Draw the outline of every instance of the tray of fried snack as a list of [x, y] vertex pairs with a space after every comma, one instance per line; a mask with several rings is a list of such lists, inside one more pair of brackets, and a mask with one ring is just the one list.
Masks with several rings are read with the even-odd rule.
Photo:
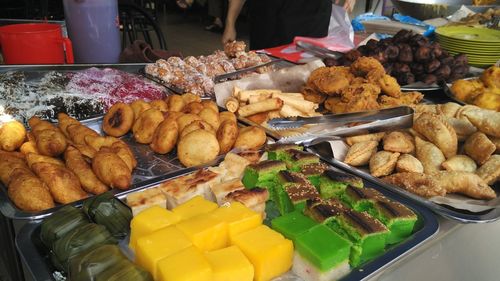
[[[318, 192], [312, 184], [314, 175], [291, 171], [279, 160], [267, 160], [263, 151], [246, 151], [239, 153], [228, 153], [218, 166], [207, 167], [150, 185], [147, 189], [117, 197], [132, 208], [133, 215], [126, 237], [114, 242], [124, 256], [145, 272], [150, 272], [149, 278], [139, 280], [178, 280], [194, 276], [209, 268], [218, 273], [222, 272], [234, 278], [236, 274], [243, 280], [303, 281], [308, 280], [366, 280], [429, 240], [437, 233], [439, 226], [437, 219], [430, 211], [401, 196], [389, 192], [359, 178], [339, 171], [321, 162], [318, 156], [302, 151], [298, 152], [308, 156], [309, 165], [322, 169], [315, 172], [328, 183]], [[83, 275], [85, 280], [115, 269], [109, 265], [113, 260], [95, 270], [72, 266], [90, 261], [92, 254], [86, 255], [88, 260], [80, 263], [78, 258], [71, 258], [64, 272], [64, 265], [54, 263], [49, 254], [50, 244], [44, 239], [51, 230], [49, 221], [26, 224], [17, 236], [17, 246], [35, 280], [62, 280], [66, 277]], [[249, 189], [246, 179], [254, 168], [261, 174], [271, 175], [279, 165], [280, 176], [289, 175], [293, 178], [299, 178], [299, 182], [291, 182], [285, 177], [275, 181], [281, 185], [273, 188], [264, 181]], [[366, 243], [361, 247], [362, 241], [353, 242], [329, 223], [341, 217], [351, 232], [360, 231]], [[205, 258], [197, 259], [200, 263], [193, 267], [192, 259], [177, 256], [193, 239], [187, 255], [196, 254], [193, 247], [203, 249], [209, 264], [205, 265]], [[219, 258], [220, 263], [226, 265], [223, 269], [212, 263], [211, 254], [222, 253], [242, 251], [240, 255], [224, 255]], [[358, 202], [373, 202], [373, 209], [382, 210], [378, 214], [360, 210]], [[288, 146], [270, 146], [267, 155], [286, 154]], [[290, 184], [278, 197], [273, 193], [284, 183]], [[202, 280], [211, 280], [212, 272], [204, 272]], [[278, 198], [294, 198], [289, 204]], [[373, 216], [385, 217], [387, 221], [381, 222]], [[306, 163], [293, 163], [294, 169]], [[296, 190], [312, 190], [316, 191], [300, 193]], [[179, 248], [168, 255], [171, 247]], [[340, 193], [334, 195], [328, 191], [336, 190]], [[344, 187], [346, 198], [340, 196]], [[275, 263], [273, 267], [265, 266], [270, 262]], [[305, 198], [312, 198], [306, 204]], [[298, 226], [292, 225], [295, 220]]]
[[80, 204], [82, 199], [112, 189], [116, 195], [125, 194], [161, 177], [171, 177], [190, 168], [210, 163], [232, 149], [258, 149], [268, 140], [264, 130], [253, 126], [241, 128], [233, 114], [229, 112], [221, 112], [213, 101], [201, 101], [199, 97], [194, 95], [172, 95], [166, 100], [156, 100], [149, 102], [137, 100], [129, 104], [116, 102], [104, 116], [82, 121], [76, 120], [63, 113], [58, 114], [58, 125], [36, 118], [30, 119], [31, 130], [29, 131], [19, 122], [14, 120], [0, 125], [0, 143], [2, 158], [6, 160], [0, 163], [2, 186], [0, 209], [5, 216], [18, 219], [34, 219], [44, 217], [66, 204]]
[[450, 102], [442, 104], [416, 105], [412, 129], [398, 130], [347, 137], [342, 140], [332, 142], [328, 145], [324, 145], [311, 148], [336, 166], [374, 182], [390, 190], [410, 198], [430, 208], [445, 217], [464, 223], [487, 222], [494, 221], [500, 218], [499, 180], [500, 174], [500, 113], [470, 105], [462, 106], [456, 103]]

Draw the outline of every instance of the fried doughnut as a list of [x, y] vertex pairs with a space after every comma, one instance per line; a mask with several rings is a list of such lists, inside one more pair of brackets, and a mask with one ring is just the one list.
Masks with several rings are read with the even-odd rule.
[[153, 139], [153, 135], [155, 131], [158, 126], [164, 119], [162, 112], [160, 110], [153, 108], [147, 110], [142, 113], [134, 124], [132, 130], [134, 138], [138, 143], [147, 144], [151, 143]]
[[208, 107], [207, 107], [200, 111], [198, 115], [198, 116], [204, 120], [202, 121], [204, 121], [211, 125], [214, 130], [216, 130], [218, 129], [220, 124], [219, 115], [218, 111], [214, 111], [212, 108]]
[[184, 128], [193, 122], [198, 120], [202, 120], [202, 118], [197, 115], [193, 114], [184, 114], [179, 117], [176, 120], [177, 123], [179, 128], [179, 131], [182, 132]]
[[184, 166], [189, 167], [205, 164], [215, 159], [219, 153], [219, 144], [215, 135], [205, 130], [195, 130], [185, 136], [179, 140], [177, 147], [177, 153], [180, 161]]
[[224, 111], [219, 113], [219, 120], [221, 124], [225, 121], [228, 120], [233, 121], [231, 122], [237, 123], [237, 119], [235, 114], [231, 112], [227, 111]]
[[130, 105], [120, 102], [118, 102], [111, 107], [104, 117], [102, 126], [105, 133], [111, 136], [120, 137], [128, 133], [132, 127], [134, 120], [134, 111]]
[[112, 188], [127, 189], [129, 188], [132, 180], [131, 172], [126, 163], [115, 153], [109, 148], [103, 148], [99, 151], [98, 151], [92, 161], [92, 170], [101, 181]]
[[151, 141], [150, 148], [155, 152], [161, 154], [165, 154], [170, 152], [176, 145], [179, 132], [177, 123], [171, 119], [166, 119], [161, 122], [154, 133], [152, 143]]
[[151, 107], [156, 109], [162, 112], [167, 112], [168, 110], [168, 105], [164, 100], [158, 99], [156, 100], [154, 100], [149, 103], [151, 106]]
[[23, 143], [26, 137], [26, 130], [23, 124], [15, 120], [13, 120], [5, 123], [0, 124], [0, 149], [7, 151], [13, 151], [20, 147]]
[[193, 131], [200, 129], [206, 130], [214, 134], [216, 133], [216, 132], [211, 125], [204, 121], [200, 120], [195, 120], [197, 121], [194, 121], [188, 125], [180, 132], [180, 136], [179, 137], [181, 138]]
[[145, 111], [153, 107], [152, 106], [150, 103], [149, 103], [141, 99], [140, 99], [133, 101], [130, 105], [134, 113], [134, 120], [136, 120], [138, 119], [140, 114]]
[[217, 131], [217, 132], [216, 136], [219, 143], [220, 149], [220, 154], [224, 154], [230, 151], [235, 143], [238, 136], [238, 127], [235, 122], [234, 122], [230, 120], [227, 120], [222, 123]]

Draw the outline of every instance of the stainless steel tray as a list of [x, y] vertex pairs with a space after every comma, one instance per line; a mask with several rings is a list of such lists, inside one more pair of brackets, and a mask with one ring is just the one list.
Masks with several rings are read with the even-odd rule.
[[[432, 238], [439, 230], [439, 224], [434, 214], [427, 209], [422, 207], [408, 199], [382, 188], [375, 184], [365, 181], [366, 186], [375, 188], [381, 192], [387, 197], [402, 203], [414, 211], [418, 215], [418, 220], [413, 234], [404, 241], [391, 247], [383, 254], [369, 262], [355, 269], [348, 275], [342, 281], [366, 280], [373, 276], [428, 240]], [[16, 238], [16, 246], [26, 267], [35, 281], [60, 280], [60, 273], [56, 272], [50, 261], [47, 250], [41, 242], [39, 238], [41, 221], [35, 221], [27, 224], [22, 228]], [[286, 276], [278, 278], [281, 281], [299, 281], [298, 277], [292, 274], [286, 274]], [[126, 243], [120, 242], [121, 247], [127, 254]], [[144, 188], [155, 186], [157, 184], [151, 184]], [[125, 198], [121, 194], [119, 198]], [[58, 276], [57, 280], [54, 276]]]
[[[452, 207], [435, 203], [422, 197], [416, 195], [394, 185], [384, 182], [378, 178], [374, 177], [367, 172], [347, 164], [339, 160], [334, 158], [329, 144], [322, 143], [309, 148], [310, 151], [319, 155], [323, 160], [340, 169], [349, 172], [375, 184], [376, 185], [397, 194], [431, 210], [444, 217], [461, 223], [486, 223], [495, 221], [500, 219], [500, 208], [496, 208], [478, 213], [468, 212], [470, 211], [456, 209]], [[500, 188], [495, 188], [499, 193]]]
[[[174, 151], [165, 155], [156, 154], [146, 145], [135, 142], [131, 133], [130, 133], [121, 138], [130, 146], [135, 155], [138, 163], [133, 172], [132, 183], [131, 187], [127, 190], [112, 189], [116, 196], [123, 196], [127, 194], [146, 187], [149, 184], [165, 178], [169, 178], [197, 169], [195, 168], [185, 168], [179, 161]], [[29, 212], [23, 211], [16, 207], [12, 201], [8, 197], [6, 187], [0, 184], [0, 212], [5, 216], [9, 218], [16, 219], [33, 220], [42, 218], [48, 216], [65, 205], [60, 204], [53, 208], [39, 212]], [[103, 116], [82, 121], [83, 124], [102, 134], [101, 125]], [[83, 200], [80, 200], [69, 204], [77, 206], [81, 205]]]

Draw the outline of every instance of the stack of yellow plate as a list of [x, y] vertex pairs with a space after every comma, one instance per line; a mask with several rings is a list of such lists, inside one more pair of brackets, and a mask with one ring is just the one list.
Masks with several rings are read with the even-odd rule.
[[441, 46], [451, 54], [463, 53], [467, 55], [470, 66], [485, 67], [496, 63], [500, 58], [500, 30], [463, 26], [448, 26], [446, 27], [441, 27], [436, 29], [436, 37]]

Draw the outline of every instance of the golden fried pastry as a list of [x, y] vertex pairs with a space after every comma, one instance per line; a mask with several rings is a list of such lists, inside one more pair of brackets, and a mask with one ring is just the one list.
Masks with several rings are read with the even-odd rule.
[[73, 148], [74, 147], [84, 156], [90, 159], [92, 159], [98, 151], [89, 145], [83, 144], [73, 144]]
[[172, 111], [181, 112], [186, 104], [187, 104], [183, 98], [179, 95], [171, 95], [170, 97], [169, 95], [167, 102], [169, 111]]
[[130, 105], [120, 102], [113, 105], [105, 115], [102, 123], [103, 131], [108, 135], [116, 137], [120, 137], [128, 133], [132, 127], [134, 123], [134, 111]]
[[54, 125], [47, 121], [39, 119], [41, 118], [34, 116], [28, 120], [28, 123], [31, 129], [31, 132], [34, 132], [49, 129], [53, 129], [55, 128]]
[[455, 155], [442, 163], [442, 167], [447, 171], [456, 171], [471, 172], [475, 172], [477, 168], [477, 166], [474, 160], [469, 157], [465, 155]]
[[457, 112], [461, 107], [461, 105], [457, 103], [453, 102], [446, 102], [448, 103], [440, 104], [436, 105], [436, 108], [437, 114], [443, 115], [447, 117], [455, 117]]
[[484, 164], [477, 169], [476, 174], [480, 176], [488, 185], [492, 185], [500, 179], [500, 155], [492, 155]]
[[30, 171], [26, 169], [15, 169], [12, 173], [12, 180], [9, 185], [8, 192], [9, 197], [19, 209], [30, 212], [36, 212], [46, 210], [55, 207], [55, 205], [49, 189], [44, 182]]
[[322, 93], [326, 95], [332, 95], [339, 94], [345, 87], [349, 86], [350, 80], [342, 75], [331, 73], [329, 71], [328, 75], [322, 76], [318, 78], [313, 80], [309, 80], [315, 89]]
[[384, 67], [382, 65], [377, 59], [370, 57], [360, 57], [355, 61], [351, 64], [350, 69], [352, 73], [356, 76], [361, 77], [365, 77], [369, 72], [373, 70], [377, 70], [385, 73]]
[[232, 121], [236, 123], [237, 123], [237, 119], [235, 114], [231, 112], [228, 111], [224, 111], [219, 113], [219, 118], [221, 125], [224, 121], [228, 120]]
[[500, 112], [489, 110], [477, 108], [478, 109], [472, 109], [467, 111], [463, 113], [465, 117], [467, 117], [472, 124], [482, 132], [488, 135], [495, 137], [500, 137]]
[[377, 151], [378, 141], [365, 141], [356, 143], [350, 147], [343, 162], [352, 166], [360, 166], [368, 164], [369, 161], [372, 156]]
[[463, 119], [468, 120], [468, 118], [464, 115], [469, 111], [476, 110], [480, 110], [480, 108], [474, 105], [465, 105], [458, 109], [455, 115], [455, 117], [459, 119]]
[[29, 153], [27, 154], [26, 155], [26, 161], [29, 167], [32, 168], [35, 163], [46, 162], [44, 163], [49, 163], [63, 167], [65, 167], [65, 165], [63, 161], [57, 158], [55, 158], [48, 156], [33, 153]]
[[203, 104], [202, 106], [201, 102], [191, 102], [184, 107], [183, 112], [184, 113], [189, 114], [189, 113], [193, 114], [197, 114], [204, 109]]
[[190, 93], [186, 93], [182, 95], [181, 96], [184, 101], [186, 105], [192, 102], [201, 102], [201, 100], [200, 96]]
[[13, 151], [19, 148], [23, 143], [26, 137], [26, 130], [23, 124], [15, 120], [13, 120], [0, 124], [0, 149], [7, 151]]
[[318, 104], [322, 103], [326, 100], [327, 96], [317, 91], [313, 88], [312, 87], [304, 86], [301, 91], [301, 92], [303, 95], [305, 100], [313, 102]]
[[400, 154], [401, 153], [395, 152], [383, 151], [379, 151], [370, 158], [369, 163], [370, 174], [375, 177], [379, 177], [388, 175], [393, 172]]
[[400, 131], [394, 131], [387, 134], [383, 137], [383, 149], [387, 151], [393, 152], [408, 153], [413, 153], [415, 149], [414, 141], [414, 137], [410, 134], [406, 132]]
[[111, 151], [117, 154], [127, 166], [131, 171], [137, 166], [137, 161], [134, 154], [130, 148], [126, 143], [121, 140], [117, 141], [117, 142], [113, 143], [111, 147]]
[[219, 115], [218, 111], [214, 111], [212, 108], [208, 107], [200, 111], [198, 115], [204, 121], [211, 125], [214, 130], [216, 130], [218, 129], [220, 124]]
[[140, 114], [149, 109], [153, 106], [149, 103], [141, 99], [138, 99], [130, 103], [130, 108], [131, 107], [134, 113], [134, 120], [136, 120], [138, 119]]
[[465, 153], [473, 159], [480, 165], [486, 162], [490, 157], [496, 150], [495, 144], [489, 140], [485, 133], [477, 132], [468, 137], [463, 147]]
[[401, 88], [396, 79], [388, 74], [384, 74], [384, 75], [377, 80], [376, 79], [376, 84], [381, 88], [381, 92], [389, 96], [397, 98], [401, 95]]
[[423, 173], [424, 169], [422, 163], [416, 158], [413, 155], [409, 154], [403, 154], [398, 158], [395, 169], [398, 172], [404, 172]]
[[10, 176], [13, 171], [18, 168], [22, 169], [26, 169], [29, 170], [29, 166], [28, 168], [26, 161], [22, 158], [20, 158], [10, 153], [2, 153], [1, 158], [2, 156], [2, 161], [0, 161], [0, 181], [7, 187], [10, 181]]
[[443, 153], [447, 158], [456, 155], [458, 145], [458, 141], [456, 133], [451, 125], [447, 123], [444, 117], [429, 113], [424, 112], [420, 116], [413, 124], [413, 129], [424, 136], [428, 140], [438, 147]]
[[324, 105], [326, 109], [333, 113], [337, 114], [346, 112], [348, 110], [346, 102], [342, 102], [340, 97], [328, 97], [325, 101]]
[[464, 80], [461, 79], [454, 81], [451, 86], [450, 89], [453, 95], [458, 99], [466, 102], [472, 99], [484, 90], [484, 85], [478, 80]]
[[77, 120], [75, 118], [71, 117], [65, 113], [58, 113], [57, 120], [58, 118], [58, 126], [61, 131], [65, 136], [66, 138], [71, 139], [71, 138], [67, 129], [70, 125], [80, 125], [81, 123]]
[[482, 108], [498, 111], [500, 111], [500, 95], [489, 91], [483, 91], [485, 92], [479, 94], [472, 99], [471, 103], [472, 103]]
[[134, 124], [132, 128], [133, 135], [135, 140], [139, 143], [145, 144], [149, 144], [152, 142], [154, 133], [156, 129], [159, 125], [164, 119], [162, 112], [154, 107], [143, 112], [139, 117]]
[[258, 127], [254, 126], [249, 126], [240, 129], [238, 136], [234, 144], [234, 148], [238, 148], [244, 150], [256, 150], [261, 148], [267, 141], [267, 137], [264, 130]]
[[450, 172], [446, 171], [442, 171], [433, 175], [433, 176], [441, 187], [446, 190], [447, 193], [458, 193], [463, 194], [472, 198], [479, 199], [483, 199], [487, 200], [496, 198], [496, 193], [481, 177], [476, 174], [468, 172], [462, 172], [456, 171]]
[[487, 87], [496, 88], [500, 88], [500, 67], [494, 65], [483, 71], [480, 77], [480, 79]]
[[214, 101], [210, 100], [202, 100], [201, 103], [202, 104], [204, 108], [209, 108], [218, 113], [219, 113], [219, 108], [218, 106]]
[[378, 97], [381, 91], [380, 87], [374, 84], [366, 83], [362, 83], [364, 84], [351, 85], [343, 89], [341, 93], [342, 101], [346, 102], [350, 102], [358, 99], [362, 96], [366, 97], [371, 96]]
[[103, 147], [111, 147], [114, 143], [119, 141], [119, 139], [114, 137], [108, 136], [102, 136], [96, 135], [98, 136], [86, 136], [85, 139], [85, 144], [89, 146], [94, 150], [97, 152], [98, 151]]
[[109, 148], [104, 147], [99, 151], [97, 152], [95, 156], [92, 160], [92, 170], [101, 181], [112, 188], [116, 188], [124, 190], [129, 188], [131, 183], [132, 179], [131, 171], [125, 162], [115, 153]]
[[384, 132], [379, 132], [377, 133], [367, 134], [355, 136], [347, 137], [345, 139], [346, 143], [350, 146], [351, 146], [356, 143], [360, 142], [369, 141], [379, 141], [384, 137], [386, 133]]
[[211, 133], [205, 130], [195, 130], [185, 136], [179, 140], [177, 147], [177, 151], [178, 157], [180, 161], [184, 166], [189, 167], [196, 166], [208, 163], [216, 158], [219, 153], [219, 144], [215, 136]]
[[86, 126], [79, 124], [72, 124], [67, 127], [67, 131], [73, 144], [77, 144], [82, 145], [86, 143], [84, 139], [88, 136], [99, 136], [99, 134], [95, 131]]
[[415, 113], [420, 113], [427, 112], [436, 114], [438, 113], [437, 109], [437, 105], [433, 104], [417, 104], [413, 107], [415, 111]]
[[184, 128], [193, 122], [198, 120], [203, 121], [204, 121], [200, 116], [193, 114], [184, 114], [182, 115], [176, 119], [179, 129], [180, 132], [182, 132]]
[[55, 202], [66, 204], [86, 198], [88, 195], [82, 190], [80, 182], [77, 176], [67, 168], [51, 163], [43, 162], [33, 163], [31, 167], [37, 176], [47, 185], [52, 196]]
[[98, 179], [87, 162], [82, 154], [77, 149], [70, 145], [64, 153], [64, 158], [66, 163], [66, 167], [74, 173], [79, 179], [83, 189], [87, 192], [94, 194], [100, 194], [107, 191], [108, 187]]
[[156, 109], [162, 112], [167, 112], [168, 110], [168, 103], [161, 99], [157, 99], [150, 102], [151, 107]]
[[397, 97], [393, 97], [385, 95], [383, 95], [379, 96], [379, 102], [382, 108], [401, 106], [403, 105], [407, 105], [409, 106], [414, 105], [418, 103], [422, 100], [424, 96], [420, 92], [414, 91], [412, 92], [403, 92]]
[[415, 138], [416, 155], [417, 159], [421, 162], [424, 168], [424, 174], [431, 174], [437, 172], [441, 170], [441, 165], [446, 159], [440, 149], [432, 143], [425, 141], [418, 137]]
[[471, 135], [477, 131], [476, 127], [469, 121], [466, 119], [461, 119], [450, 117], [446, 117], [446, 119], [447, 123], [451, 125], [455, 131], [456, 132], [458, 141], [463, 141], [465, 140]]
[[211, 133], [216, 134], [216, 132], [212, 127], [211, 125], [204, 121], [199, 120], [195, 120], [197, 121], [194, 121], [185, 127], [180, 133], [179, 137], [181, 138], [193, 131], [200, 129], [206, 130]]
[[404, 172], [402, 173], [396, 173], [382, 178], [382, 180], [390, 184], [392, 184], [402, 188], [410, 192], [423, 197], [428, 198], [436, 196], [442, 196], [446, 195], [446, 190], [440, 186], [438, 182], [430, 175], [419, 173]]
[[500, 154], [500, 138], [498, 137], [493, 137], [489, 136], [488, 138], [495, 144], [496, 148], [496, 149], [495, 153]]
[[238, 136], [238, 127], [236, 123], [230, 120], [227, 120], [222, 123], [217, 131], [217, 132], [216, 136], [219, 143], [220, 149], [220, 154], [224, 154], [230, 151], [235, 143]]
[[175, 111], [169, 111], [164, 113], [164, 119], [170, 119], [175, 121], [180, 117], [184, 115], [184, 113]]
[[30, 124], [34, 138], [35, 138], [37, 149], [41, 154], [49, 156], [57, 156], [63, 153], [67, 146], [67, 141], [65, 137], [60, 130], [50, 123], [46, 121], [41, 120], [37, 117], [33, 117], [27, 122]]
[[33, 153], [40, 154], [36, 146], [36, 142], [34, 141], [26, 141], [28, 142], [23, 143], [19, 149], [19, 151], [25, 154], [29, 153]]
[[150, 147], [153, 151], [160, 154], [164, 154], [168, 153], [173, 150], [177, 142], [179, 134], [178, 126], [176, 121], [171, 119], [166, 119], [161, 122], [154, 133], [152, 143], [151, 141]]

